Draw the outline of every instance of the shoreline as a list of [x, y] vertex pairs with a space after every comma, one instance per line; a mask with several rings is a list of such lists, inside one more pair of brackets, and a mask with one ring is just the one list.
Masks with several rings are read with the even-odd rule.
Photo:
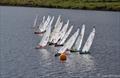
[[8, 3], [4, 3], [0, 2], [0, 6], [14, 6], [18, 7], [16, 6], [23, 7], [30, 7], [45, 8], [50, 8], [61, 9], [65, 9], [80, 10], [91, 10], [95, 11], [93, 10], [98, 11], [111, 11], [115, 12], [118, 11], [116, 12], [120, 11], [120, 2], [111, 2], [107, 3], [106, 1], [106, 3], [102, 2], [94, 2], [80, 3], [76, 4], [78, 3], [75, 3], [71, 2], [74, 4], [69, 4], [67, 5], [59, 3], [60, 4], [54, 4], [54, 2], [53, 2], [50, 4], [43, 4], [37, 3], [39, 4], [35, 3], [34, 4], [26, 3], [22, 3], [24, 4], [20, 3], [10, 3], [12, 2]]

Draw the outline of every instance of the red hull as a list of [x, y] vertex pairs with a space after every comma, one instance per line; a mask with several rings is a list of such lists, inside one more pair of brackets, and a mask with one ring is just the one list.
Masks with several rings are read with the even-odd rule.
[[41, 46], [39, 45], [34, 48], [39, 49], [44, 48], [44, 46]]

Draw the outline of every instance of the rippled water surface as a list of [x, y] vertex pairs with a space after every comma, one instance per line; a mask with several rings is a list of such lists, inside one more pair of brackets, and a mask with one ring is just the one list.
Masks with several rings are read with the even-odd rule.
[[[14, 7], [6, 7], [0, 6], [0, 78], [106, 78], [104, 77], [119, 78], [120, 76], [120, 35], [119, 37], [120, 31], [120, 12], [98, 11], [71, 10], [63, 9], [56, 9], [40, 8], [36, 8]], [[60, 49], [52, 46], [48, 46], [44, 49], [36, 50], [35, 47], [41, 39], [42, 38], [38, 36], [34, 34], [33, 35], [32, 25], [36, 14], [39, 14], [39, 20], [41, 20], [42, 16], [46, 16], [48, 15], [55, 16], [55, 21], [58, 15], [61, 15], [64, 22], [65, 23], [69, 18], [70, 22], [70, 25], [74, 25], [74, 28], [72, 32], [73, 33], [75, 32], [77, 28], [81, 28], [81, 25], [85, 23], [86, 27], [85, 35], [83, 43], [85, 42], [89, 34], [92, 30], [92, 26], [96, 26], [96, 35], [92, 46], [90, 50], [91, 54], [89, 55], [80, 55], [77, 53], [71, 53], [71, 54], [66, 57], [68, 57], [67, 61], [63, 62], [60, 61], [58, 57], [54, 57], [54, 54], [58, 51], [56, 50]]]

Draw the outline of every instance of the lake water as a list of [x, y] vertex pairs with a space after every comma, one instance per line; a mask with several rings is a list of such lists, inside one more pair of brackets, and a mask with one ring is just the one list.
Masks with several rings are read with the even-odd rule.
[[[0, 6], [0, 78], [120, 78], [120, 34], [120, 12], [98, 11], [76, 10], [60, 9], [38, 8], [14, 7]], [[54, 55], [57, 51], [58, 48], [51, 46], [47, 46], [47, 48], [43, 49], [36, 50], [35, 47], [41, 39], [42, 38], [34, 34], [33, 33], [33, 29], [31, 28], [36, 14], [39, 14], [39, 20], [41, 20], [43, 15], [44, 16], [48, 16], [46, 15], [55, 16], [55, 18], [54, 23], [58, 16], [59, 15], [63, 16], [61, 17], [65, 24], [69, 18], [70, 22], [70, 25], [74, 25], [74, 29], [72, 31], [73, 34], [75, 32], [77, 28], [81, 28], [82, 24], [83, 24], [87, 25], [86, 26], [85, 36], [83, 42], [84, 44], [89, 34], [92, 30], [92, 27], [95, 26], [96, 28], [96, 35], [92, 46], [90, 50], [91, 54], [89, 55], [81, 55], [77, 53], [72, 53], [66, 57], [68, 57], [68, 58], [65, 62], [61, 62], [58, 57], [54, 57]], [[83, 43], [82, 46], [83, 48]]]

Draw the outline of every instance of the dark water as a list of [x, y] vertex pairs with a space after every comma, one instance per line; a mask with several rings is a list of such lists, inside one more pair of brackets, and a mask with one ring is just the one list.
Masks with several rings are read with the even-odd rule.
[[[96, 11], [73, 10], [56, 9], [38, 8], [13, 7], [6, 7], [0, 6], [0, 78], [120, 78], [120, 25], [120, 12]], [[69, 55], [67, 61], [63, 63], [63, 62], [60, 61], [58, 57], [54, 57], [55, 52], [56, 53], [57, 48], [48, 46], [47, 49], [42, 49], [38, 50], [34, 49], [34, 48], [40, 40], [39, 36], [33, 34], [33, 31], [31, 27], [33, 23], [36, 14], [39, 14], [39, 20], [43, 16], [51, 15], [52, 17], [53, 15], [57, 18], [58, 15], [62, 15], [62, 17], [63, 21], [67, 22], [67, 19], [70, 19], [70, 25], [74, 24], [74, 29], [71, 33], [75, 32], [78, 27], [81, 28], [81, 25], [84, 24], [86, 25], [86, 28], [84, 40], [85, 43], [86, 39], [91, 31], [93, 26], [96, 26], [96, 35], [92, 46], [90, 50], [92, 54], [88, 55], [80, 55], [77, 53], [73, 53]]]

